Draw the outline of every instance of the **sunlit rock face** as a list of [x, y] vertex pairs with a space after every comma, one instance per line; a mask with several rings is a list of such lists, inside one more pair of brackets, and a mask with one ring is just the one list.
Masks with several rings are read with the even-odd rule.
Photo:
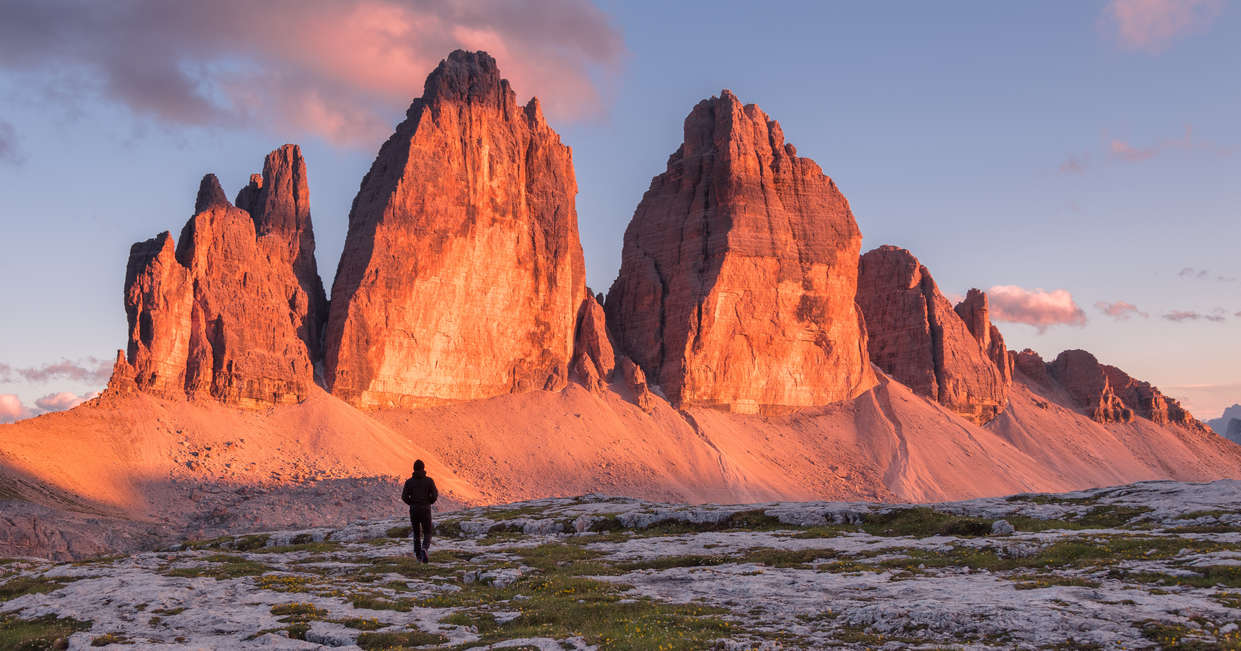
[[1133, 378], [1119, 368], [1099, 363], [1093, 355], [1083, 350], [1068, 350], [1063, 352], [1047, 367], [1050, 374], [1059, 382], [1086, 413], [1099, 422], [1128, 422], [1139, 416], [1162, 425], [1178, 425], [1194, 431], [1208, 432], [1206, 425], [1197, 420], [1175, 400], [1165, 395], [1150, 383]]
[[854, 397], [876, 382], [866, 357], [866, 334], [854, 302], [861, 237], [846, 199], [813, 160], [797, 157], [795, 147], [785, 143], [781, 127], [755, 105], [744, 105], [728, 90], [718, 96], [698, 103], [684, 122], [684, 142], [669, 158], [666, 171], [653, 179], [624, 235], [621, 269], [606, 298], [606, 315], [619, 347], [674, 404], [714, 406], [747, 413], [767, 408], [821, 405]]
[[306, 165], [298, 145], [287, 144], [266, 155], [262, 175], [252, 175], [250, 184], [237, 194], [237, 206], [250, 213], [258, 237], [274, 235], [287, 244], [288, 256], [299, 284], [309, 301], [309, 308], [303, 321], [299, 326], [299, 336], [304, 340], [314, 359], [321, 357], [322, 330], [327, 320], [327, 299], [317, 268], [315, 256], [315, 242], [311, 218]]
[[573, 352], [576, 316], [587, 296], [574, 200], [577, 191], [570, 150], [545, 122], [536, 99], [521, 108], [490, 55], [456, 51], [428, 76], [422, 97], [415, 100], [394, 133], [382, 146], [353, 203], [347, 238], [333, 287], [325, 345], [325, 377], [331, 392], [361, 407], [411, 406], [481, 398], [535, 389], [555, 389], [564, 385]]
[[[976, 423], [988, 423], [1005, 408], [1008, 398], [1008, 380], [952, 305], [942, 294], [927, 269], [908, 250], [884, 245], [861, 256], [857, 299], [865, 318], [869, 336], [869, 358], [885, 372], [923, 396], [933, 399]], [[992, 336], [983, 298], [982, 304], [964, 309], [980, 332]], [[998, 355], [1007, 367], [1007, 355]]]
[[304, 400], [313, 384], [312, 356], [300, 332], [311, 317], [308, 297], [297, 277], [289, 255], [290, 245], [284, 233], [257, 234], [250, 214], [229, 204], [214, 175], [205, 176], [196, 203], [197, 213], [186, 223], [175, 246], [169, 232], [132, 246], [125, 282], [125, 302], [130, 334], [125, 359], [118, 361], [111, 386], [142, 390], [167, 397], [209, 398], [246, 407]]

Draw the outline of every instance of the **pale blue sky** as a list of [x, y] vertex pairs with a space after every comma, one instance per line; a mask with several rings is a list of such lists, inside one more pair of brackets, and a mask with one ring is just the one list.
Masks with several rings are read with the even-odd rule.
[[[1163, 15], [1135, 15], [1130, 2], [918, 3], [601, 2], [581, 10], [583, 24], [490, 26], [501, 71], [511, 71], [520, 100], [537, 94], [552, 106], [548, 118], [574, 152], [581, 233], [591, 288], [605, 292], [617, 272], [623, 230], [647, 185], [679, 143], [682, 120], [696, 101], [728, 88], [777, 119], [801, 155], [815, 159], [849, 198], [869, 249], [884, 243], [910, 248], [948, 294], [1001, 285], [1068, 291], [1086, 316], [1085, 325], [999, 324], [1011, 348], [1032, 347], [1046, 357], [1079, 346], [1182, 399], [1204, 420], [1241, 398], [1241, 280], [1241, 4], [1221, 0], [1147, 1], [1140, 6]], [[129, 244], [185, 223], [202, 173], [216, 172], [230, 195], [259, 167], [266, 152], [287, 141], [302, 144], [307, 161], [319, 264], [329, 287], [343, 243], [349, 204], [383, 137], [361, 129], [346, 139], [306, 117], [286, 119], [278, 102], [222, 120], [193, 118], [154, 103], [161, 79], [132, 93], [101, 83], [93, 60], [40, 56], [39, 44], [0, 47], [0, 364], [23, 370], [62, 360], [110, 359], [125, 342], [122, 284]], [[396, 90], [359, 99], [394, 126], [434, 62], [401, 66]], [[236, 65], [211, 47], [247, 47], [198, 40], [188, 56], [171, 36], [146, 47], [166, 48], [201, 80]], [[0, 388], [30, 405], [47, 393], [99, 389], [99, 381], [29, 381], [14, 370]], [[28, 2], [0, 1], [0, 23], [36, 22]], [[1094, 306], [1123, 300], [1147, 315], [1115, 321]], [[615, 39], [620, 47], [601, 53], [581, 34], [592, 29]], [[579, 36], [573, 48], [548, 49], [557, 28]], [[258, 67], [289, 61], [268, 53], [245, 62]], [[124, 58], [101, 43], [91, 56]], [[51, 20], [71, 36], [73, 18]], [[1200, 318], [1165, 319], [1175, 312], [1196, 313]]]

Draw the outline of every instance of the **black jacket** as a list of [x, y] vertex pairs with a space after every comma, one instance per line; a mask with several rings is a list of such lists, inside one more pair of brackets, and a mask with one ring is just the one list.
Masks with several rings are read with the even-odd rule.
[[415, 473], [405, 482], [402, 494], [402, 500], [412, 508], [428, 508], [438, 499], [438, 491], [433, 480], [426, 475], [425, 471]]

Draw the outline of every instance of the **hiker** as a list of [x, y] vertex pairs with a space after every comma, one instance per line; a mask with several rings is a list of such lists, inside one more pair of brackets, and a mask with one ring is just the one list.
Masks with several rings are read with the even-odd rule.
[[405, 482], [401, 498], [409, 507], [411, 526], [411, 534], [414, 540], [416, 558], [423, 563], [429, 563], [428, 553], [433, 529], [431, 506], [438, 498], [438, 492], [434, 482], [426, 473], [424, 462], [420, 459], [415, 461], [413, 475]]

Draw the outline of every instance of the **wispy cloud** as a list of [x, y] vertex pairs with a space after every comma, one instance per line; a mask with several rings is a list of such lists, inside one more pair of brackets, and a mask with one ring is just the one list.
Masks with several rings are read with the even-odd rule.
[[1222, 322], [1227, 320], [1221, 309], [1217, 309], [1210, 313], [1205, 313], [1189, 310], [1172, 310], [1162, 315], [1163, 319], [1174, 322], [1198, 321], [1203, 320], [1211, 322]]
[[1131, 139], [1111, 137], [1105, 133], [1102, 140], [1102, 145], [1096, 156], [1083, 152], [1069, 154], [1057, 169], [1063, 174], [1080, 174], [1086, 171], [1090, 160], [1095, 159], [1101, 164], [1111, 163], [1126, 164], [1148, 161], [1172, 152], [1189, 152], [1224, 157], [1233, 155], [1237, 150], [1235, 146], [1223, 144], [1204, 139], [1196, 135], [1192, 126], [1188, 124], [1180, 136], [1160, 138], [1150, 143], [1141, 145], [1135, 144]]
[[1088, 164], [1088, 155], [1070, 155], [1059, 165], [1059, 171], [1064, 174], [1079, 174], [1085, 171]]
[[1118, 320], [1127, 320], [1135, 315], [1148, 318], [1149, 314], [1140, 310], [1133, 304], [1123, 301], [1108, 302], [1100, 301], [1095, 303], [1096, 308], [1108, 316]]
[[[296, 0], [184, 2], [133, 0], [126, 2], [78, 2], [71, 0], [13, 0], [6, 2], [0, 28], [0, 65], [27, 75], [30, 85], [78, 103], [99, 96], [129, 108], [133, 113], [171, 124], [262, 127], [292, 136], [306, 131], [340, 143], [374, 146], [421, 90], [421, 82], [438, 61], [454, 49], [485, 49], [495, 57], [522, 97], [538, 95], [549, 118], [575, 119], [594, 115], [604, 107], [600, 78], [617, 72], [624, 55], [623, 39], [604, 14], [586, 0], [361, 0], [357, 2]], [[68, 73], [78, 73], [71, 84], [54, 85]]]
[[1105, 9], [1104, 21], [1112, 30], [1119, 43], [1124, 49], [1155, 54], [1161, 52], [1179, 37], [1204, 29], [1219, 15], [1223, 5], [1222, 0], [1111, 0]]
[[107, 382], [111, 374], [112, 363], [93, 357], [88, 357], [77, 361], [65, 360], [45, 364], [41, 366], [18, 368], [5, 363], [0, 363], [0, 382], [9, 383], [21, 381], [43, 383], [53, 381], [75, 381], [90, 384], [102, 384]]
[[1065, 325], [1084, 326], [1087, 320], [1085, 312], [1075, 302], [1069, 291], [1062, 289], [1047, 291], [1040, 288], [1031, 290], [1012, 285], [998, 285], [990, 288], [987, 292], [990, 304], [991, 316], [992, 320], [1027, 324], [1034, 326], [1041, 332], [1051, 325]]
[[33, 412], [22, 403], [19, 397], [13, 394], [0, 394], [0, 424], [5, 423], [9, 423], [32, 416]]
[[23, 158], [19, 149], [17, 134], [13, 125], [0, 119], [0, 162], [15, 163], [21, 163]]
[[1177, 276], [1182, 279], [1205, 280], [1211, 279], [1219, 282], [1223, 282], [1227, 283], [1236, 282], [1237, 278], [1233, 276], [1229, 276], [1219, 273], [1213, 273], [1210, 269], [1191, 267], [1184, 267], [1178, 272]]

